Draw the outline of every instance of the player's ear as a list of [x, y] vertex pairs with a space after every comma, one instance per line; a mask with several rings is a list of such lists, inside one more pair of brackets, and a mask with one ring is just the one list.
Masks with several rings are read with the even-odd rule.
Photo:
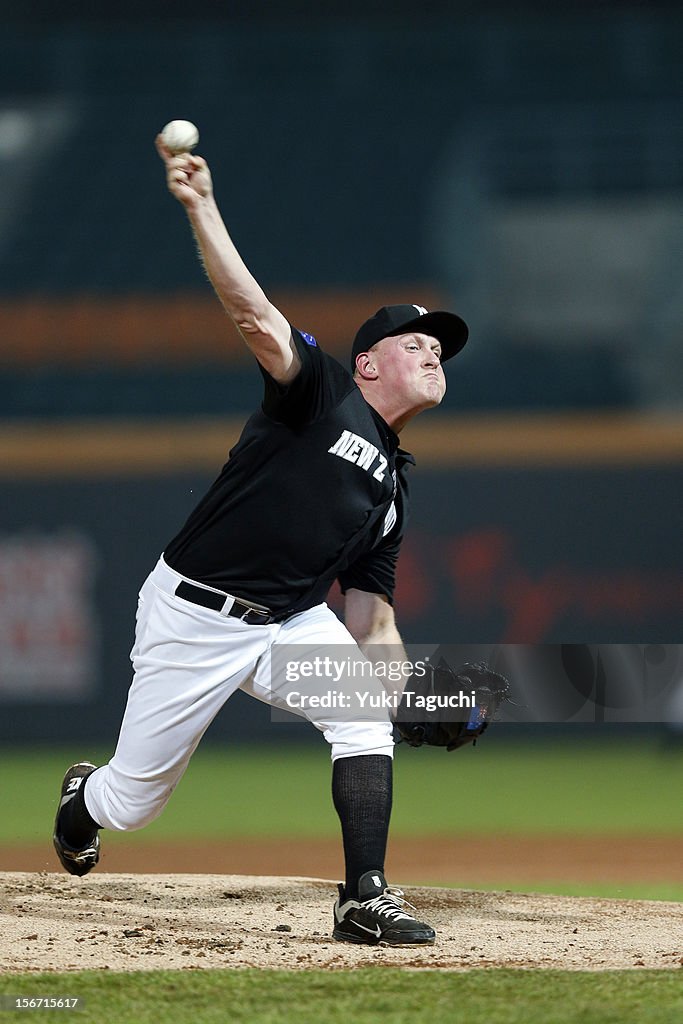
[[377, 376], [377, 371], [370, 351], [359, 355], [356, 361], [356, 370], [361, 378], [367, 380], [374, 380]]

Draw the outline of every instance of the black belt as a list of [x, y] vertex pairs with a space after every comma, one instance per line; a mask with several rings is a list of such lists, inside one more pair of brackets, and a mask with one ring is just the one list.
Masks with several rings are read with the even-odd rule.
[[[186, 581], [181, 581], [175, 591], [175, 595], [194, 604], [217, 611], [222, 611], [228, 596], [193, 585]], [[256, 608], [235, 598], [232, 605], [227, 614], [251, 625], [266, 625], [274, 622], [274, 617], [269, 610]]]

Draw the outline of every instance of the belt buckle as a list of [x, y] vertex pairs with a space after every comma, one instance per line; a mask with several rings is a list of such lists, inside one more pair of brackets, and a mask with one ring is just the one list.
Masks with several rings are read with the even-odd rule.
[[[250, 625], [265, 625], [269, 624], [271, 617], [269, 613], [247, 606], [239, 617], [240, 621]], [[250, 616], [256, 617], [251, 620]], [[241, 605], [244, 603], [240, 602], [238, 603]]]

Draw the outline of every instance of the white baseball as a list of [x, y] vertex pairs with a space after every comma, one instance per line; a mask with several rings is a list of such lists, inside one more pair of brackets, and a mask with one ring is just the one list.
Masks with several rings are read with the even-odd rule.
[[197, 144], [199, 140], [199, 133], [197, 128], [192, 122], [185, 120], [173, 120], [165, 125], [161, 133], [162, 139], [165, 145], [173, 154], [177, 154], [191, 151]]

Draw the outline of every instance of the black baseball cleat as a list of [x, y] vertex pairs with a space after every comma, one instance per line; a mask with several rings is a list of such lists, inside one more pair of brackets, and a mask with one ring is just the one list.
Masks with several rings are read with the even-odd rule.
[[388, 885], [383, 874], [378, 871], [370, 871], [361, 876], [358, 888], [359, 898], [344, 900], [344, 888], [339, 884], [339, 899], [335, 902], [333, 937], [340, 941], [374, 945], [381, 944], [396, 946], [434, 943], [436, 935], [434, 929], [411, 916], [404, 908], [415, 909], [404, 897], [400, 889]]
[[59, 819], [61, 811], [75, 796], [86, 778], [95, 771], [97, 766], [89, 762], [81, 762], [70, 767], [67, 771], [62, 782], [61, 795], [55, 820], [53, 840], [55, 849], [62, 865], [69, 873], [80, 877], [85, 875], [98, 864], [100, 848], [100, 839], [97, 830], [83, 847], [77, 849], [69, 845], [59, 833]]

